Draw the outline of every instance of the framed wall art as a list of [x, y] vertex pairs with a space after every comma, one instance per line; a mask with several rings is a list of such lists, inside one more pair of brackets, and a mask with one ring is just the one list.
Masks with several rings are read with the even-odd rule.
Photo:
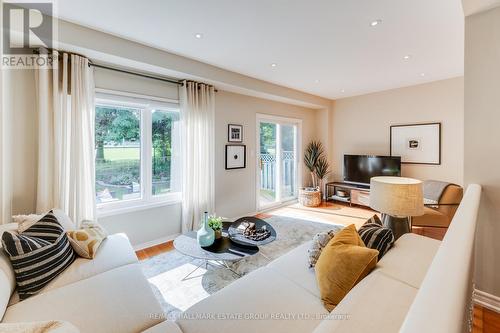
[[414, 164], [418, 164], [441, 165], [441, 123], [426, 123], [424, 124], [418, 124], [396, 125], [390, 126], [390, 156], [401, 156], [401, 163]]
[[242, 142], [243, 140], [243, 126], [241, 125], [232, 124], [228, 124], [228, 142]]
[[225, 154], [225, 169], [228, 170], [237, 169], [241, 169], [246, 167], [246, 145], [226, 145]]

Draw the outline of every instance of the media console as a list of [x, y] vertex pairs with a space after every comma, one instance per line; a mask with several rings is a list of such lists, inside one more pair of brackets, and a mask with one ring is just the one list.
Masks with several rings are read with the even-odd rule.
[[337, 201], [349, 203], [350, 205], [355, 204], [355, 205], [368, 206], [370, 205], [370, 187], [368, 186], [358, 185], [349, 183], [339, 182], [330, 182], [325, 185], [325, 192], [327, 201]]

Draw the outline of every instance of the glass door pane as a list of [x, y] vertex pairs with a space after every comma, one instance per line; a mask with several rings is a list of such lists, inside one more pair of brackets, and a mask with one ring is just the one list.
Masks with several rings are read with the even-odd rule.
[[296, 196], [296, 132], [296, 126], [294, 125], [282, 124], [284, 125], [280, 125], [281, 145], [281, 193], [282, 199], [289, 199]]
[[276, 202], [277, 200], [276, 189], [277, 163], [276, 165], [277, 155], [277, 125], [273, 123], [260, 122], [260, 126], [259, 130], [260, 136], [259, 158], [260, 170], [260, 188], [259, 203], [260, 207], [266, 206]]

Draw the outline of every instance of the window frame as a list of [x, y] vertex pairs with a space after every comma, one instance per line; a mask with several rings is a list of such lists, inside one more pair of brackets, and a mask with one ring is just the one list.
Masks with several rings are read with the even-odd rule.
[[[180, 118], [180, 109], [178, 101], [171, 100], [150, 96], [113, 91], [96, 89], [94, 108], [98, 106], [124, 107], [139, 110], [140, 114], [140, 189], [141, 198], [121, 200], [97, 204], [97, 213], [98, 217], [102, 217], [134, 211], [147, 209], [180, 203], [182, 198], [182, 189], [176, 192], [171, 192], [154, 196], [152, 192], [153, 187], [152, 154], [153, 143], [152, 138], [152, 117], [153, 111], [178, 112]], [[180, 173], [177, 177], [183, 177]]]

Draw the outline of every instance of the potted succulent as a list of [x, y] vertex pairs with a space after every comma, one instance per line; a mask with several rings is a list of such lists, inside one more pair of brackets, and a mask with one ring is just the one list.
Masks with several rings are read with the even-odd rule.
[[330, 171], [329, 169], [330, 165], [326, 157], [322, 143], [318, 141], [311, 141], [307, 147], [304, 156], [304, 163], [309, 171], [310, 171], [312, 183], [312, 187], [308, 187], [300, 189], [299, 194], [299, 202], [303, 205], [309, 207], [315, 207], [321, 205], [322, 195], [321, 190], [323, 186], [323, 180]]
[[213, 215], [209, 217], [208, 222], [209, 227], [213, 229], [215, 233], [215, 239], [220, 239], [222, 236], [222, 225], [223, 227], [222, 221], [223, 221], [222, 217], [218, 217], [214, 215]]

